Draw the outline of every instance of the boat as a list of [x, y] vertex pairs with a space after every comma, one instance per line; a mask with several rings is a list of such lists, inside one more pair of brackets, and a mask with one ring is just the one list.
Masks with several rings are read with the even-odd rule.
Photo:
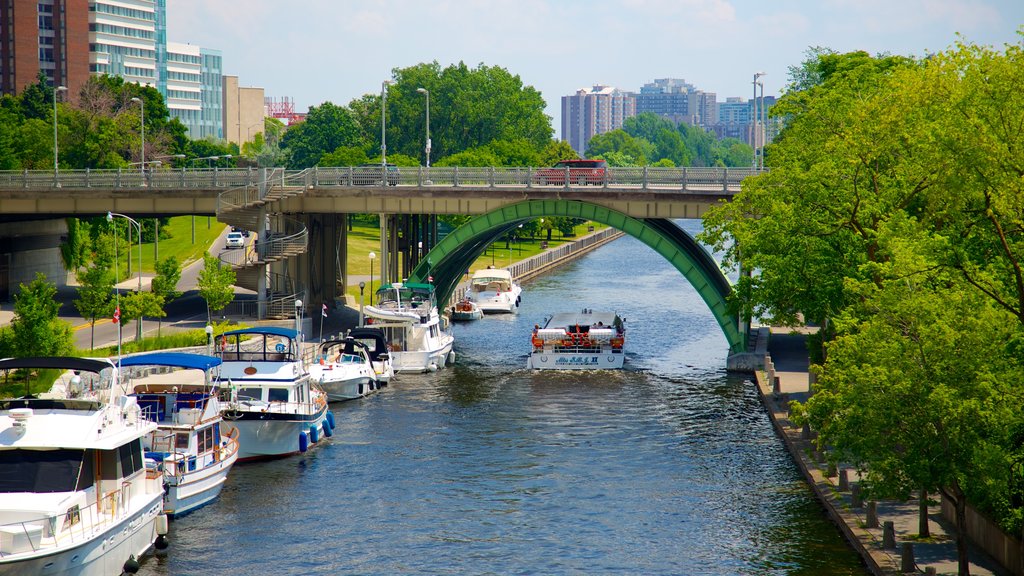
[[467, 298], [463, 298], [454, 305], [450, 312], [450, 317], [452, 321], [469, 321], [479, 319], [483, 317], [483, 312], [477, 304]]
[[379, 386], [387, 386], [394, 375], [394, 370], [392, 364], [385, 334], [382, 329], [369, 327], [358, 327], [350, 330], [346, 335], [366, 346], [376, 378]]
[[350, 400], [365, 397], [378, 389], [378, 384], [374, 368], [366, 345], [350, 337], [323, 342], [319, 347], [316, 360], [310, 367], [310, 378], [324, 390], [329, 402]]
[[60, 375], [50, 393], [0, 400], [0, 517], [0, 576], [29, 574], [105, 576], [139, 570], [138, 560], [152, 548], [166, 548], [167, 518], [163, 511], [163, 479], [146, 466], [142, 440], [156, 430], [156, 424], [145, 419], [135, 398], [123, 393], [116, 365], [111, 360], [67, 357], [29, 357], [0, 359], [0, 371], [52, 371]]
[[518, 312], [522, 291], [521, 287], [514, 282], [510, 271], [491, 266], [485, 269], [477, 270], [472, 276], [466, 297], [477, 305], [483, 313], [513, 313]]
[[220, 406], [215, 385], [210, 378], [211, 371], [222, 363], [217, 357], [173, 352], [143, 354], [122, 358], [121, 367], [128, 381], [136, 380], [131, 390], [145, 418], [156, 423], [158, 428], [142, 440], [147, 457], [154, 461], [156, 469], [162, 473], [166, 490], [163, 511], [173, 518], [182, 516], [212, 501], [219, 495], [231, 468], [238, 458], [239, 441], [223, 433]]
[[624, 320], [612, 312], [596, 312], [591, 309], [584, 309], [577, 313], [557, 313], [548, 318], [543, 326], [536, 325], [531, 336], [532, 349], [526, 367], [534, 369], [619, 369], [623, 367], [625, 333]]
[[382, 286], [377, 292], [377, 306], [365, 306], [364, 313], [368, 324], [383, 331], [389, 347], [392, 365], [395, 372], [430, 372], [438, 370], [454, 360], [453, 344], [454, 338], [442, 324], [438, 311], [434, 289], [431, 284], [407, 283], [393, 283]]
[[283, 457], [304, 452], [324, 438], [333, 434], [333, 416], [328, 410], [326, 394], [311, 383], [308, 370], [301, 356], [301, 333], [295, 329], [276, 327], [255, 327], [226, 332], [215, 339], [215, 353], [221, 360], [219, 383], [221, 390], [224, 428], [240, 442], [239, 462]]

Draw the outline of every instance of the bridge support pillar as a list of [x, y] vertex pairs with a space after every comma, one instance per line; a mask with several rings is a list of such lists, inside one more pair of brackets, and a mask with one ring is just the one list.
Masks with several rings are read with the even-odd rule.
[[297, 258], [297, 277], [305, 288], [305, 297], [310, 311], [320, 310], [322, 304], [326, 304], [330, 310], [335, 307], [335, 299], [339, 294], [339, 280], [341, 276], [339, 247], [343, 244], [345, 233], [345, 218], [341, 214], [306, 214], [304, 220], [309, 234], [307, 252]]

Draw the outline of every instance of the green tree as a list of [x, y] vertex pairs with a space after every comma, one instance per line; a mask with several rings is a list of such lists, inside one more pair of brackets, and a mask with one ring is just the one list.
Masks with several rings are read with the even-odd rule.
[[355, 146], [340, 146], [333, 151], [322, 156], [318, 164], [321, 166], [328, 166], [332, 167], [339, 166], [357, 166], [371, 162], [363, 147]]
[[290, 168], [307, 168], [318, 164], [322, 156], [343, 146], [360, 146], [364, 144], [356, 119], [348, 109], [329, 102], [325, 102], [319, 106], [310, 107], [306, 119], [300, 124], [290, 127], [283, 136], [282, 145], [290, 150]]
[[649, 158], [654, 158], [656, 151], [654, 145], [645, 139], [632, 136], [623, 130], [619, 129], [596, 135], [592, 138], [588, 144], [585, 156], [589, 158], [602, 157], [606, 159], [609, 153], [618, 153], [633, 158], [641, 165], [647, 164]]
[[540, 151], [537, 166], [552, 166], [561, 160], [578, 159], [579, 156], [567, 141], [561, 140], [552, 140]]
[[113, 298], [114, 280], [109, 267], [93, 264], [93, 265], [77, 272], [76, 277], [79, 283], [78, 294], [79, 298], [74, 301], [75, 306], [81, 316], [90, 322], [90, 350], [95, 348], [94, 334], [96, 321], [101, 317], [109, 317], [113, 311]]
[[233, 284], [236, 280], [235, 272], [228, 266], [224, 266], [219, 259], [207, 253], [203, 257], [204, 265], [199, 275], [197, 285], [200, 295], [207, 302], [208, 323], [212, 323], [212, 313], [221, 310], [233, 300], [234, 296]]
[[70, 354], [73, 349], [71, 326], [58, 318], [60, 305], [56, 298], [57, 291], [55, 285], [47, 281], [46, 276], [38, 271], [35, 278], [29, 285], [20, 284], [19, 293], [15, 295], [14, 316], [11, 325], [13, 333], [13, 345], [16, 356], [57, 356]]
[[[164, 303], [172, 301], [180, 296], [181, 292], [177, 290], [177, 285], [181, 278], [181, 267], [176, 257], [170, 256], [157, 262], [155, 267], [156, 274], [151, 283], [151, 291], [159, 296]], [[162, 321], [158, 321], [158, 337], [161, 333], [162, 327]]]
[[440, 167], [456, 166], [467, 167], [483, 167], [500, 165], [500, 160], [489, 147], [481, 147], [467, 150], [447, 156], [438, 161], [434, 165]]
[[120, 297], [121, 317], [122, 323], [134, 320], [138, 320], [139, 326], [137, 334], [142, 335], [144, 331], [142, 325], [145, 316], [151, 317], [162, 318], [166, 316], [163, 306], [165, 301], [161, 295], [153, 292], [137, 291], [132, 291]]

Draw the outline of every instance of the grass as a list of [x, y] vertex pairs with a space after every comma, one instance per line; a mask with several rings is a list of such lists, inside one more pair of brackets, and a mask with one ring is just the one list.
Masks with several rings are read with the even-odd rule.
[[[155, 273], [154, 259], [158, 248], [160, 258], [164, 259], [172, 255], [176, 257], [182, 267], [193, 261], [201, 259], [212, 243], [225, 229], [226, 225], [217, 221], [214, 217], [200, 216], [181, 216], [171, 218], [168, 224], [161, 227], [161, 235], [165, 237], [159, 240], [158, 246], [151, 242], [142, 244], [142, 268], [144, 273]], [[127, 263], [125, 251], [127, 245], [122, 237], [118, 245], [122, 281], [127, 278]], [[133, 242], [130, 247], [132, 273], [135, 275], [139, 257], [139, 246], [135, 241], [135, 229], [132, 225]], [[195, 241], [193, 244], [193, 222], [195, 226]], [[147, 225], [151, 224], [151, 219], [147, 219]]]
[[[555, 230], [546, 248], [541, 247], [546, 237], [546, 231], [536, 238], [527, 238], [517, 242], [511, 242], [509, 248], [505, 248], [505, 240], [500, 240], [492, 244], [470, 267], [470, 275], [477, 270], [493, 265], [500, 268], [529, 258], [547, 250], [573, 241], [589, 232], [588, 227], [593, 226], [595, 230], [600, 230], [608, 226], [593, 222], [588, 222], [575, 227], [575, 236], [565, 237]], [[379, 259], [380, 238], [378, 225], [361, 220], [353, 220], [352, 230], [348, 232], [348, 246], [347, 273], [351, 276], [370, 276], [371, 264], [368, 254], [373, 251]], [[350, 281], [346, 294], [353, 296], [357, 303], [359, 298], [358, 281], [354, 282]], [[374, 260], [373, 272], [374, 278], [374, 287], [379, 287], [379, 261]], [[368, 285], [364, 297], [369, 303], [370, 290]]]

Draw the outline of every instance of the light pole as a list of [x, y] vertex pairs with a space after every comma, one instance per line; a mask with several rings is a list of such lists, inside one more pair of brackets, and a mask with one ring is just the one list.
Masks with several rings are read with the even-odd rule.
[[[54, 138], [54, 175], [56, 180], [58, 174], [58, 134], [57, 111], [57, 94], [68, 89], [64, 86], [56, 86], [53, 91], [53, 116]], [[56, 181], [56, 186], [60, 188], [60, 183]]]
[[759, 136], [757, 90], [760, 77], [765, 75], [765, 72], [754, 72], [753, 81], [753, 109], [751, 117], [753, 152], [753, 157], [752, 168], [756, 170], [758, 167], [758, 150]]
[[214, 330], [211, 325], [207, 324], [205, 327], [205, 331], [207, 338], [207, 345], [206, 352], [208, 356], [212, 355], [212, 339]]
[[[142, 292], [141, 272], [142, 262], [142, 252], [141, 229], [141, 224], [134, 219], [126, 215], [118, 213], [107, 212], [107, 221], [112, 222], [114, 217], [120, 217], [125, 219], [135, 225], [137, 231], [139, 248], [138, 281], [138, 293]], [[139, 340], [142, 336], [142, 317], [140, 316], [137, 322], [137, 330], [136, 339]], [[115, 262], [117, 257], [116, 254], [116, 238], [115, 241]], [[130, 237], [130, 229], [129, 234]]]
[[362, 327], [364, 324], [364, 317], [363, 313], [364, 303], [364, 290], [366, 283], [361, 281], [358, 286], [360, 291], [360, 304], [359, 319], [358, 326]]
[[390, 81], [386, 80], [382, 82], [381, 105], [381, 151], [382, 173], [382, 177], [386, 183], [387, 172], [386, 171], [386, 110], [387, 88], [390, 84]]
[[144, 118], [145, 120], [144, 111], [144, 100], [134, 96], [131, 100], [133, 102], [138, 102], [140, 106], [140, 123], [141, 145], [141, 152], [140, 157], [142, 173], [145, 174], [145, 135]]
[[431, 142], [430, 135], [430, 94], [429, 90], [422, 88], [417, 88], [417, 92], [424, 94], [426, 99], [425, 115], [426, 121], [426, 136], [425, 143], [426, 167], [428, 170], [430, 167]]
[[764, 99], [764, 85], [763, 81], [759, 81], [760, 91], [760, 111], [761, 119], [760, 117], [761, 135], [761, 151], [759, 165], [760, 170], [764, 170], [764, 147], [766, 143], [767, 137], [766, 110]]
[[375, 253], [371, 251], [368, 256], [370, 261], [370, 281], [369, 285], [371, 294], [371, 303], [372, 305], [373, 289], [373, 263], [376, 257]]

